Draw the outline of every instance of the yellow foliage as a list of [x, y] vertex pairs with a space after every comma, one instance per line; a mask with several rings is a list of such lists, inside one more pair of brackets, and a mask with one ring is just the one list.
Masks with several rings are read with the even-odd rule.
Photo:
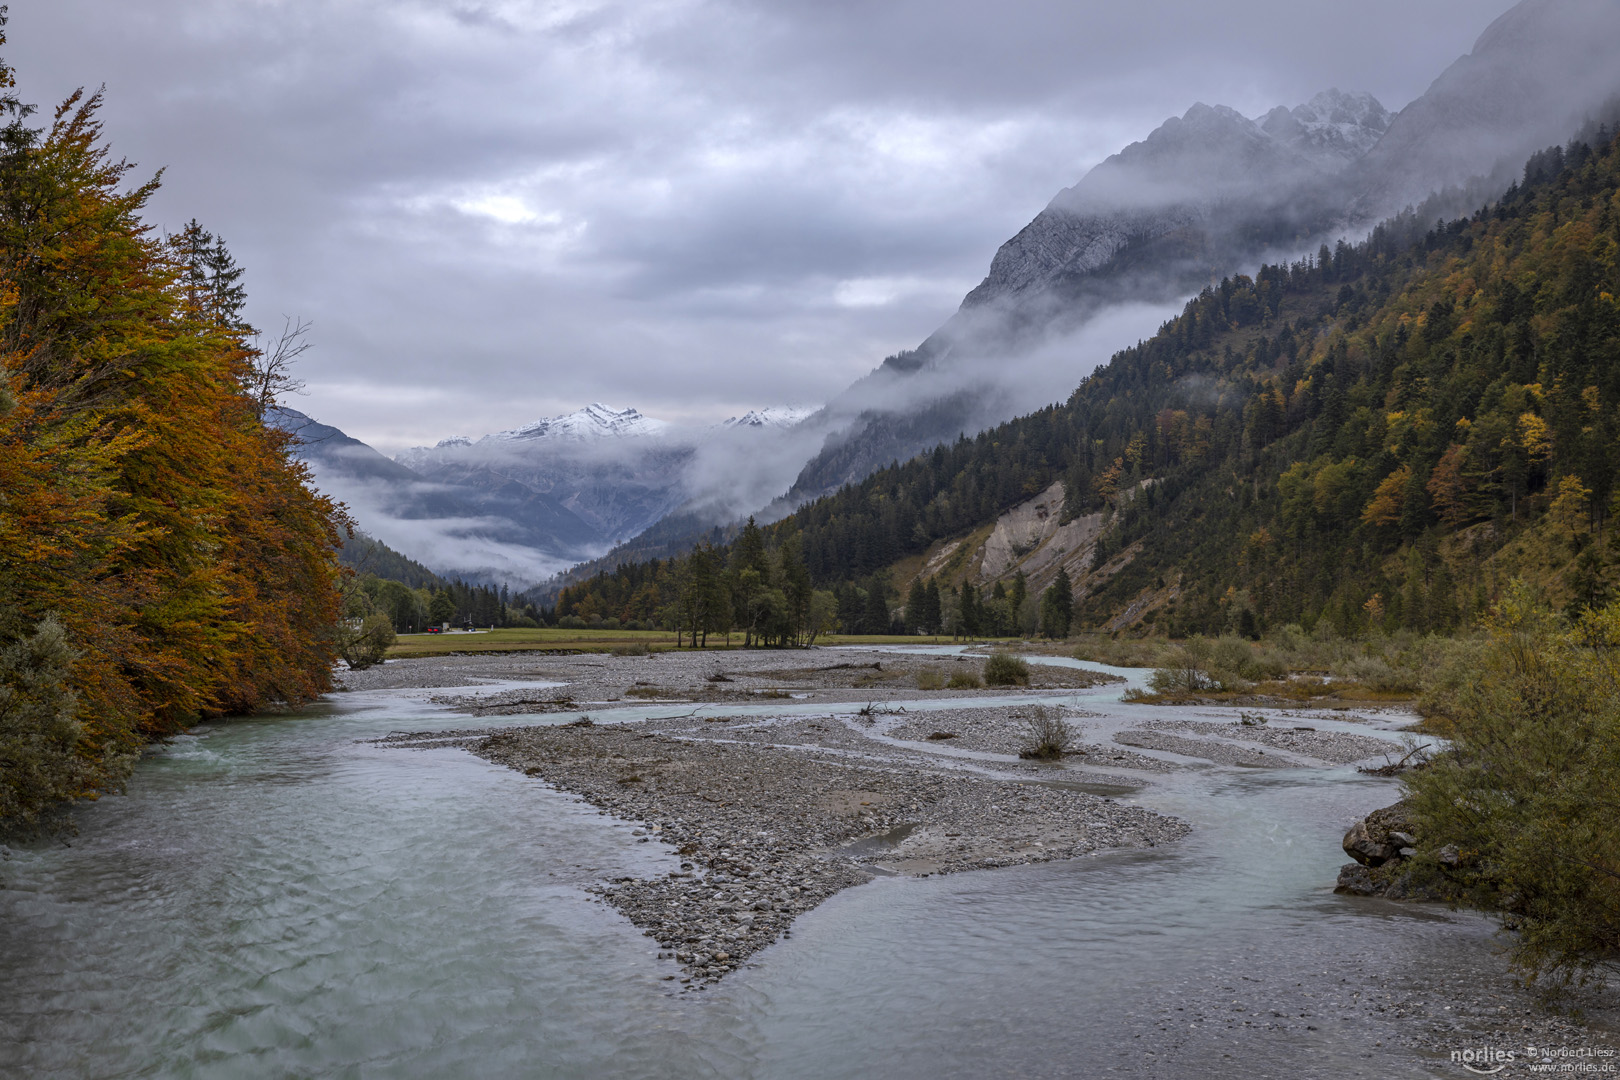
[[1386, 477], [1378, 486], [1372, 499], [1362, 513], [1363, 523], [1379, 526], [1389, 525], [1398, 521], [1406, 487], [1413, 473], [1409, 466], [1404, 466]]
[[1588, 522], [1588, 512], [1592, 491], [1583, 484], [1579, 477], [1572, 474], [1561, 478], [1558, 487], [1558, 492], [1549, 509], [1548, 518], [1553, 527], [1573, 536], [1586, 529]]
[[1518, 417], [1519, 444], [1533, 462], [1544, 462], [1551, 457], [1553, 446], [1552, 434], [1549, 426], [1542, 418], [1531, 412], [1525, 412]]

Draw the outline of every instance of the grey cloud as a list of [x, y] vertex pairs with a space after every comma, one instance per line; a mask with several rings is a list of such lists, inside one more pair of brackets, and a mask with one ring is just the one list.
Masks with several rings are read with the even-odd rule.
[[10, 53], [26, 96], [47, 104], [79, 85], [108, 84], [107, 129], [118, 151], [167, 176], [153, 214], [171, 229], [194, 215], [228, 239], [249, 271], [253, 318], [267, 325], [294, 311], [317, 323], [302, 409], [388, 448], [507, 427], [606, 397], [670, 419], [708, 420], [774, 401], [824, 401], [889, 353], [916, 345], [954, 311], [963, 287], [981, 279], [996, 247], [1095, 162], [1198, 100], [1227, 103], [1251, 115], [1331, 86], [1369, 90], [1397, 109], [1469, 44], [1508, 0], [1209, 3], [1169, 0], [1136, 3], [765, 0], [644, 0], [638, 4], [317, 0], [222, 4], [208, 0], [56, 0], [13, 5]]

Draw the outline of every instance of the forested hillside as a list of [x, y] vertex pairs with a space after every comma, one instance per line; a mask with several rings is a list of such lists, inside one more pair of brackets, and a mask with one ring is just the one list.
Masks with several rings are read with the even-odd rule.
[[[1151, 340], [1124, 351], [1081, 383], [1068, 401], [874, 474], [764, 530], [768, 549], [789, 539], [817, 586], [860, 598], [838, 605], [870, 631], [882, 618], [930, 630], [896, 609], [922, 566], [1060, 480], [1064, 520], [1095, 513], [1099, 525], [1088, 547], [1050, 565], [1071, 575], [1080, 622], [1100, 625], [1129, 609], [1136, 625], [1177, 634], [1329, 620], [1346, 634], [1379, 628], [1450, 629], [1475, 616], [1510, 577], [1526, 576], [1561, 604], [1596, 603], [1610, 590], [1620, 375], [1620, 152], [1606, 128], [1536, 156], [1507, 196], [1466, 219], [1431, 225], [1408, 215], [1378, 227], [1366, 241], [1211, 285]], [[678, 608], [687, 560], [668, 560], [605, 573], [561, 593], [558, 613], [645, 620]], [[939, 617], [948, 627], [963, 584], [981, 593], [1023, 581], [1015, 560], [992, 582], [959, 560], [933, 584], [947, 595]], [[734, 580], [729, 599], [735, 614], [749, 602]], [[718, 548], [703, 556], [723, 567], [735, 554]]]
[[308, 490], [304, 468], [290, 459], [286, 436], [261, 422], [271, 391], [243, 318], [242, 273], [223, 244], [194, 223], [174, 236], [158, 235], [141, 215], [158, 182], [127, 186], [132, 166], [110, 156], [97, 116], [100, 95], [71, 97], [41, 129], [14, 94], [12, 72], [0, 64], [0, 279], [0, 825], [28, 824], [56, 802], [117, 788], [146, 741], [183, 730], [205, 716], [254, 708], [269, 701], [303, 702], [329, 688], [334, 654], [330, 630], [338, 615], [338, 507]]

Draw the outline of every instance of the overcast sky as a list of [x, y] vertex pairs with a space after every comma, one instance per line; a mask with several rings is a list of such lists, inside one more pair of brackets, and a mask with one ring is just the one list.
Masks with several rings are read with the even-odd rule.
[[12, 0], [9, 51], [24, 98], [48, 105], [78, 86], [107, 85], [106, 127], [117, 152], [166, 177], [150, 216], [171, 230], [193, 216], [226, 239], [247, 270], [253, 321], [274, 328], [285, 313], [313, 320], [315, 348], [304, 356], [305, 411], [385, 450], [507, 428], [599, 400], [677, 422], [707, 422], [771, 403], [819, 404], [894, 351], [919, 344], [982, 277], [996, 248], [1092, 165], [1198, 100], [1255, 114], [1330, 87], [1371, 91], [1394, 111], [1419, 94], [1512, 0], [980, 0], [633, 0]]

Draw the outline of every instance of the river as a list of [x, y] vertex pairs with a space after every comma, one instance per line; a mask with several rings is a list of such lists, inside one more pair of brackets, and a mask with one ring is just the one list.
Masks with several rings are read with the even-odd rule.
[[[1195, 824], [1192, 838], [1166, 849], [932, 878], [881, 878], [842, 893], [795, 922], [791, 935], [704, 994], [672, 994], [653, 942], [580, 888], [605, 877], [664, 873], [676, 862], [582, 802], [457, 749], [406, 751], [367, 744], [381, 734], [468, 726], [417, 691], [349, 693], [298, 713], [212, 723], [149, 753], [124, 794], [77, 810], [78, 836], [13, 850], [0, 866], [0, 1074], [10, 1078], [553, 1077], [891, 1078], [1128, 1076], [1237, 1078], [1430, 1076], [1445, 1046], [1426, 1057], [1397, 1045], [1366, 1004], [1385, 987], [1500, 979], [1490, 923], [1471, 915], [1332, 894], [1346, 823], [1396, 797], [1393, 782], [1336, 770], [1210, 768], [1183, 772], [1131, 798]], [[1125, 704], [1115, 683], [1070, 698], [1100, 717], [1086, 731], [1123, 725], [1150, 707]]]

